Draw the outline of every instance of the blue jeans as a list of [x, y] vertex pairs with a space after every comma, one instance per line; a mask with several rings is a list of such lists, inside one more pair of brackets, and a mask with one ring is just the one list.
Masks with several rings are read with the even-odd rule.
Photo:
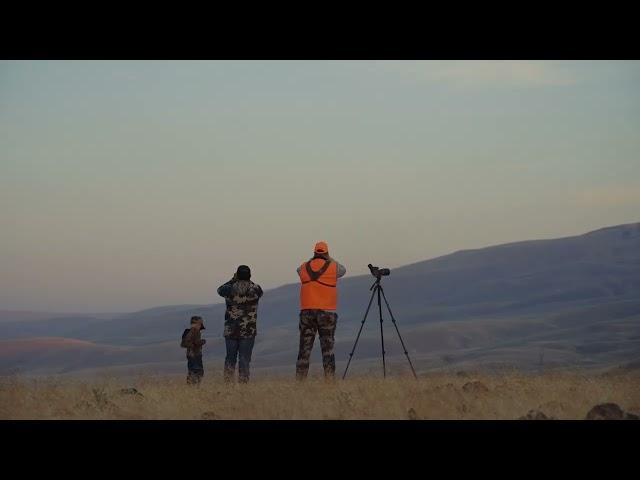
[[224, 373], [224, 379], [228, 382], [234, 379], [236, 360], [239, 356], [239, 381], [245, 383], [249, 381], [249, 366], [251, 359], [252, 350], [254, 345], [255, 337], [235, 338], [225, 337], [226, 349], [227, 352], [225, 360]]
[[188, 369], [187, 384], [199, 384], [204, 374], [204, 371], [202, 359], [202, 355], [197, 355], [195, 356], [187, 356], [187, 365]]

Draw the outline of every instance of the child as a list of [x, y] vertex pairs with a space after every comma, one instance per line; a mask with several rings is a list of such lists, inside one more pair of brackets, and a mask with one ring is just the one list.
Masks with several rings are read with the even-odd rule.
[[181, 347], [186, 348], [187, 364], [188, 369], [187, 384], [199, 384], [204, 374], [202, 358], [202, 346], [206, 343], [206, 339], [201, 339], [201, 330], [205, 329], [201, 316], [191, 316], [191, 328], [184, 331], [182, 336]]

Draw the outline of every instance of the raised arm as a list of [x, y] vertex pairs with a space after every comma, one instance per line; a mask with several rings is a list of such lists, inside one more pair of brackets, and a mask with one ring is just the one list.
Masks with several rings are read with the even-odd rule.
[[336, 263], [337, 267], [337, 278], [339, 278], [345, 275], [346, 273], [346, 268], [341, 264], [339, 262], [332, 258], [330, 258], [332, 261]]
[[227, 297], [231, 295], [233, 280], [231, 280], [222, 285], [217, 289], [217, 293], [221, 296], [223, 297]]

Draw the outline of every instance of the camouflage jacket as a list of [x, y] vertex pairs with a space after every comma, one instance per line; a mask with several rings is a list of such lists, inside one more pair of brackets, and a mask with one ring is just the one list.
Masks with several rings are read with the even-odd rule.
[[206, 344], [206, 339], [201, 339], [201, 333], [200, 329], [192, 327], [182, 340], [181, 345], [182, 347], [187, 349], [187, 356], [191, 357], [196, 356], [202, 355], [202, 345]]
[[259, 298], [264, 294], [260, 286], [248, 280], [232, 280], [219, 287], [217, 291], [219, 295], [225, 298], [226, 305], [224, 337], [237, 338], [254, 337], [257, 333], [257, 311]]

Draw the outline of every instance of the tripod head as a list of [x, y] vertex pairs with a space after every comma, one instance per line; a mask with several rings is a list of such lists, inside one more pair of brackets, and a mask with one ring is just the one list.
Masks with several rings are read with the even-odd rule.
[[390, 275], [390, 269], [388, 268], [382, 268], [376, 267], [371, 264], [367, 264], [373, 276], [376, 277], [377, 281], [380, 281], [381, 277]]

